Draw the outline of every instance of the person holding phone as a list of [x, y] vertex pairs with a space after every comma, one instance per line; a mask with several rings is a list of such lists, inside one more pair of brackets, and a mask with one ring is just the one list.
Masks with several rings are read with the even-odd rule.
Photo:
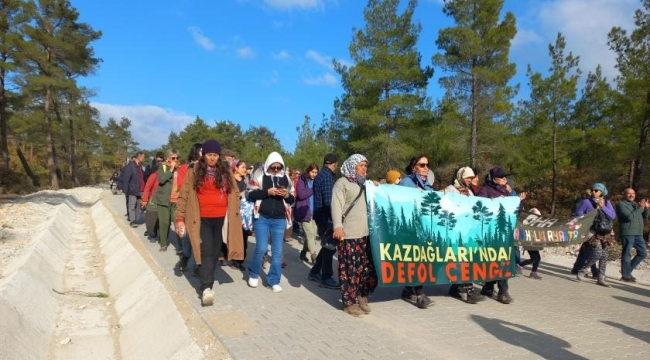
[[271, 264], [267, 279], [267, 285], [276, 293], [283, 292], [280, 283], [282, 275], [282, 256], [285, 230], [288, 228], [287, 223], [291, 221], [289, 207], [294, 201], [292, 182], [285, 173], [285, 166], [281, 155], [273, 151], [267, 158], [263, 168], [258, 169], [253, 175], [247, 193], [247, 198], [255, 201], [253, 226], [255, 235], [256, 246], [254, 256], [248, 268], [249, 272], [248, 285], [255, 289], [258, 285], [264, 255], [267, 253], [270, 233], [271, 247]]
[[178, 198], [179, 191], [178, 174], [178, 169], [180, 165], [178, 151], [174, 149], [167, 151], [167, 158], [165, 164], [159, 167], [157, 176], [158, 186], [154, 195], [153, 200], [157, 205], [158, 215], [159, 231], [158, 231], [160, 247], [159, 251], [163, 252], [167, 251], [168, 245], [168, 238], [172, 217], [176, 209], [176, 205]]

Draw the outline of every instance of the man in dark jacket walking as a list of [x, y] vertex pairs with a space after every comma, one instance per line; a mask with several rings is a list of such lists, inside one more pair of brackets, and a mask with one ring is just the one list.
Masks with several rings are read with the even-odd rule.
[[144, 152], [139, 152], [135, 155], [135, 159], [128, 164], [124, 170], [123, 190], [128, 199], [128, 209], [129, 225], [132, 227], [138, 227], [137, 221], [141, 218], [141, 200], [144, 189], [144, 173], [141, 165], [144, 158]]
[[[332, 240], [332, 220], [331, 211], [332, 191], [334, 184], [335, 176], [334, 171], [336, 170], [338, 158], [336, 154], [330, 153], [324, 157], [324, 164], [315, 179], [313, 185], [314, 207], [313, 219], [316, 221], [318, 235], [321, 239], [322, 245], [315, 262], [308, 276], [309, 280], [318, 282], [321, 287], [333, 289], [339, 289], [340, 285], [333, 277], [333, 257], [336, 252], [336, 246], [325, 242], [329, 238]], [[330, 233], [325, 234], [329, 227]]]
[[[650, 216], [650, 202], [646, 199], [642, 199], [638, 204], [634, 202], [636, 195], [635, 190], [627, 187], [624, 191], [624, 199], [619, 202], [616, 206], [616, 212], [619, 223], [619, 235], [622, 241], [622, 256], [621, 263], [622, 281], [631, 282], [635, 282], [636, 278], [632, 276], [632, 272], [647, 255], [647, 248], [643, 236], [644, 224], [644, 220]], [[636, 249], [636, 254], [634, 258], [631, 257], [632, 248]]]

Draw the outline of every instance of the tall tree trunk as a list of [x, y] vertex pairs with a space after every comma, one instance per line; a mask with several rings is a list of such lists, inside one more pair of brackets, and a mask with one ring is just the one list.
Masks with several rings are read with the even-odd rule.
[[79, 182], [77, 177], [76, 160], [76, 150], [75, 141], [74, 126], [74, 122], [72, 114], [72, 110], [70, 110], [68, 122], [69, 126], [69, 159], [70, 165], [69, 167], [71, 180], [75, 187], [79, 186]]
[[476, 75], [472, 73], [472, 89], [471, 93], [472, 109], [471, 139], [470, 160], [470, 167], [474, 168], [476, 166], [477, 146], [478, 141], [477, 137], [478, 121], [479, 121], [478, 116], [478, 79]]
[[557, 199], [557, 192], [558, 170], [557, 147], [557, 123], [554, 119], [552, 134], [552, 195], [551, 202], [550, 215], [553, 216], [555, 211]]
[[17, 138], [11, 129], [7, 126], [8, 139], [10, 139], [16, 151], [20, 161], [27, 176], [31, 179], [34, 186], [40, 187], [40, 180], [32, 171], [27, 160], [24, 155], [19, 142]]
[[628, 182], [627, 186], [631, 188], [632, 188], [634, 179], [635, 161], [633, 161], [635, 160], [631, 161], [628, 176]]
[[648, 131], [650, 127], [650, 87], [646, 94], [646, 100], [645, 107], [643, 115], [642, 124], [640, 131], [639, 143], [636, 156], [635, 163], [634, 174], [632, 183], [632, 187], [637, 193], [639, 190], [642, 174], [643, 164], [643, 157], [647, 143]]
[[47, 164], [50, 176], [51, 186], [51, 190], [59, 190], [59, 185], [57, 173], [56, 168], [56, 162], [54, 148], [54, 140], [52, 134], [52, 121], [50, 112], [51, 100], [52, 102], [51, 85], [46, 86], [45, 102], [44, 106], [45, 118], [46, 143], [47, 157]]
[[3, 68], [0, 71], [0, 149], [1, 157], [0, 164], [0, 169], [9, 170], [9, 153], [8, 149], [7, 128], [7, 122], [8, 122], [6, 109], [5, 86], [5, 80], [6, 72]]

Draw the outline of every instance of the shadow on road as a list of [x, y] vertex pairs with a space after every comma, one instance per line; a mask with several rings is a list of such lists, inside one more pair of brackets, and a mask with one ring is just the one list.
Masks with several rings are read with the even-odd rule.
[[650, 302], [643, 301], [631, 298], [619, 296], [613, 296], [613, 298], [621, 301], [629, 303], [635, 305], [647, 308], [650, 308]]
[[628, 335], [636, 338], [645, 342], [650, 343], [650, 332], [635, 329], [622, 324], [617, 323], [609, 321], [600, 321], [607, 325], [621, 329], [624, 333]]
[[587, 358], [571, 353], [568, 349], [572, 345], [564, 340], [520, 324], [516, 324], [498, 319], [487, 318], [479, 315], [471, 315], [472, 319], [485, 330], [501, 341], [507, 343], [526, 349], [546, 359], [586, 360]]

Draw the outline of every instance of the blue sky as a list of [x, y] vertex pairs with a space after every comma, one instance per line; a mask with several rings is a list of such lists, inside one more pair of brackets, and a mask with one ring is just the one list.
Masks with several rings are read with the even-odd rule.
[[[368, 1], [360, 0], [71, 0], [80, 13], [80, 20], [103, 32], [102, 38], [93, 44], [97, 56], [104, 59], [95, 75], [80, 80], [80, 84], [96, 91], [97, 96], [90, 100], [101, 113], [102, 119], [127, 117], [131, 119], [133, 136], [143, 148], [150, 149], [166, 143], [170, 130], [180, 131], [198, 115], [209, 123], [227, 120], [238, 123], [244, 131], [251, 126], [265, 126], [274, 131], [286, 150], [293, 151], [296, 143], [296, 128], [302, 124], [307, 114], [317, 126], [324, 113], [327, 117], [332, 113], [334, 100], [343, 94], [339, 76], [332, 68], [332, 58], [351, 65], [348, 48], [352, 38], [352, 28], [364, 28], [363, 11]], [[641, 6], [640, 0], [506, 0], [504, 10], [513, 12], [517, 19], [518, 32], [511, 47], [511, 61], [517, 64], [518, 75], [512, 82], [522, 84], [522, 95], [526, 90], [526, 66], [530, 63], [535, 71], [545, 72], [549, 68], [548, 44], [554, 41], [559, 31], [566, 36], [567, 49], [580, 57], [580, 67], [585, 74], [600, 64], [610, 80], [616, 75], [614, 55], [608, 49], [605, 37], [613, 25], [633, 29], [633, 11]], [[424, 65], [431, 65], [431, 56], [438, 51], [435, 43], [439, 29], [454, 25], [442, 12], [442, 0], [420, 0], [414, 17], [423, 25], [418, 47]], [[429, 95], [434, 101], [443, 95], [437, 80], [444, 73], [437, 68], [429, 87]]]

